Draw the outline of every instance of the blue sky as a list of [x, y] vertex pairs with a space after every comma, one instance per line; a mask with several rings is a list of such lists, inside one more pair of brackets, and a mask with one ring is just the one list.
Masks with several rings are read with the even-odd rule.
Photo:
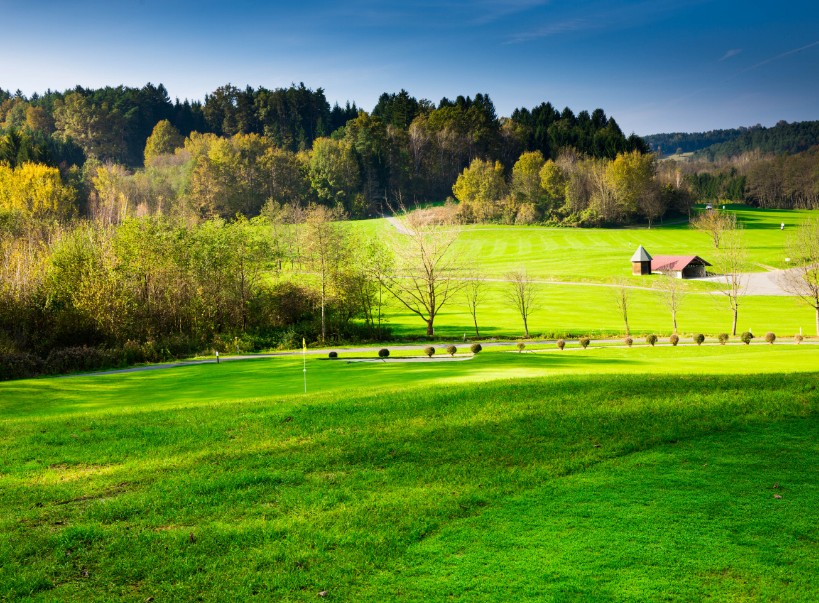
[[647, 0], [634, 2], [509, 0], [376, 2], [372, 0], [267, 2], [244, 0], [230, 2], [133, 0], [122, 2], [94, 0], [0, 0], [0, 24], [4, 39], [0, 53], [0, 87], [26, 93], [82, 86], [165, 84], [172, 97], [199, 99], [221, 84], [279, 87], [302, 81], [311, 88], [323, 87], [330, 102], [351, 100], [370, 111], [381, 92], [406, 89], [416, 97], [433, 100], [483, 92], [490, 94], [500, 115], [509, 115], [514, 108], [547, 101], [576, 110], [602, 108], [628, 133], [690, 131], [819, 119], [819, 1]]

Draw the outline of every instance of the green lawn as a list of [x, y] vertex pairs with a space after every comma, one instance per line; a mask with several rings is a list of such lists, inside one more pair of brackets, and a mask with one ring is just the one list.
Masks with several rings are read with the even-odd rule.
[[301, 358], [276, 358], [137, 373], [28, 380], [0, 384], [0, 582], [0, 599], [43, 601], [248, 600], [311, 601], [323, 590], [332, 601], [687, 600], [710, 599], [812, 601], [819, 590], [819, 556], [815, 527], [819, 521], [817, 373], [819, 346], [756, 345], [571, 349], [522, 354], [488, 350], [468, 361], [424, 364], [363, 363], [307, 358], [309, 394], [302, 394]]

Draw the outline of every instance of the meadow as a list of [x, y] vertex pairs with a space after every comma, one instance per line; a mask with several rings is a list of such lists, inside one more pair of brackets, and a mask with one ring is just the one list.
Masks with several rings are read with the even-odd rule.
[[[516, 337], [522, 334], [522, 321], [504, 297], [505, 274], [524, 267], [531, 278], [537, 281], [537, 307], [529, 323], [532, 336], [618, 336], [624, 333], [624, 324], [614, 301], [612, 285], [621, 281], [631, 288], [630, 329], [637, 334], [653, 333], [668, 335], [673, 332], [670, 314], [659, 291], [654, 290], [666, 276], [632, 276], [630, 259], [639, 244], [655, 255], [698, 255], [713, 263], [715, 252], [709, 234], [691, 229], [686, 222], [651, 228], [586, 229], [477, 225], [463, 227], [456, 251], [464, 257], [473, 258], [483, 278], [487, 278], [486, 299], [477, 311], [481, 335], [493, 337]], [[727, 204], [743, 228], [748, 257], [747, 270], [751, 273], [786, 267], [786, 242], [793, 229], [817, 214], [808, 210], [765, 210]], [[794, 334], [815, 335], [815, 312], [806, 303], [788, 296], [746, 296], [740, 299], [738, 331], [750, 330], [759, 336], [770, 330], [781, 336]], [[700, 332], [715, 336], [722, 332], [730, 332], [731, 316], [727, 298], [720, 292], [721, 284], [686, 280], [684, 299], [678, 316], [680, 333], [691, 334]], [[465, 300], [457, 296], [443, 308], [436, 325], [436, 334], [447, 339], [474, 335], [474, 327]], [[386, 309], [387, 323], [395, 337], [423, 336], [423, 322], [392, 299]], [[392, 226], [384, 220], [353, 222], [350, 226], [368, 236], [388, 237]]]
[[352, 362], [307, 356], [308, 394], [302, 394], [302, 358], [283, 357], [132, 373], [28, 380], [0, 383], [0, 593], [1, 599], [34, 601], [261, 600], [292, 601], [449, 601], [568, 600], [658, 601], [703, 599], [812, 601], [819, 590], [819, 555], [815, 527], [819, 521], [817, 346], [751, 344], [725, 346], [541, 348], [528, 354], [493, 348], [465, 361], [417, 363]]

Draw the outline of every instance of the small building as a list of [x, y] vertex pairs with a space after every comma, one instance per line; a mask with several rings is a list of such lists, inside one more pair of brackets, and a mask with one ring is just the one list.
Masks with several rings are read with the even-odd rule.
[[706, 276], [706, 267], [712, 265], [696, 255], [681, 256], [657, 255], [651, 261], [651, 271], [672, 277], [684, 279], [693, 278], [701, 278]]
[[642, 245], [640, 245], [631, 258], [633, 275], [649, 275], [652, 271], [652, 256], [646, 251]]

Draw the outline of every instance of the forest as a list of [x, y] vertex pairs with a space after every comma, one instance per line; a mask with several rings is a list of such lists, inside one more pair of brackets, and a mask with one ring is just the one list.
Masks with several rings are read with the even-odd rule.
[[[763, 207], [819, 207], [819, 150], [792, 155], [769, 155], [756, 151], [727, 160], [682, 162], [659, 160], [637, 135], [626, 136], [606, 112], [559, 110], [547, 102], [499, 118], [489, 95], [462, 96], [433, 103], [405, 92], [383, 94], [369, 114], [352, 104], [330, 106], [323, 92], [298, 85], [277, 89], [221, 86], [201, 102], [172, 101], [163, 85], [139, 88], [76, 89], [30, 96], [0, 90], [0, 331], [1, 378], [167, 359], [209, 350], [290, 347], [299, 340], [378, 340], [389, 336], [380, 319], [388, 274], [397, 260], [380, 243], [356, 238], [343, 219], [380, 216], [396, 208], [446, 200], [446, 218], [462, 223], [546, 224], [583, 227], [658, 222], [670, 216], [688, 216], [695, 200], [741, 199]], [[309, 278], [289, 279], [286, 274], [306, 274]]]

